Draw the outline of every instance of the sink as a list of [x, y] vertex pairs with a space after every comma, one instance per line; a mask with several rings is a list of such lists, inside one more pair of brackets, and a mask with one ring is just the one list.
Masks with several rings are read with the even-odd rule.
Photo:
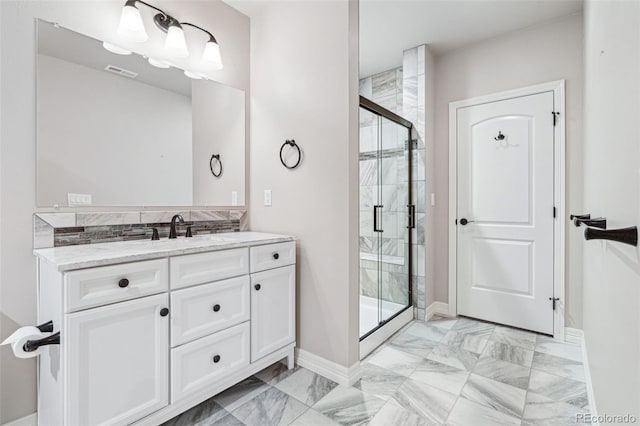
[[202, 241], [203, 240], [210, 241], [210, 242], [223, 244], [224, 243], [229, 243], [238, 242], [238, 240], [236, 239], [217, 236], [214, 234], [203, 234], [199, 235], [196, 235], [192, 237], [187, 239], [188, 240], [198, 240]]

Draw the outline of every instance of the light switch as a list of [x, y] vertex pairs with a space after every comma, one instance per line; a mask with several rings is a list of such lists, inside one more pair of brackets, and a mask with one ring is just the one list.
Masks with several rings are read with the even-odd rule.
[[92, 204], [92, 195], [90, 194], [68, 193], [68, 206], [90, 205]]
[[435, 206], [435, 193], [431, 193], [431, 206]]
[[233, 206], [237, 206], [238, 202], [238, 195], [237, 191], [232, 191], [231, 196], [231, 205]]
[[271, 206], [272, 204], [272, 194], [271, 190], [265, 190], [264, 193], [264, 205], [267, 206]]

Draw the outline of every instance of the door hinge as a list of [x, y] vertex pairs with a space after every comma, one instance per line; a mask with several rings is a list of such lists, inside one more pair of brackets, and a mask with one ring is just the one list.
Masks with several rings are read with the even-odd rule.
[[553, 208], [553, 218], [556, 218], [557, 214], [557, 211], [555, 205]]
[[558, 117], [560, 113], [558, 112], [552, 111], [553, 119], [553, 126], [556, 127], [557, 123], [557, 117]]
[[554, 312], [556, 309], [556, 302], [561, 299], [558, 298], [551, 297], [548, 299], [552, 301], [552, 305]]

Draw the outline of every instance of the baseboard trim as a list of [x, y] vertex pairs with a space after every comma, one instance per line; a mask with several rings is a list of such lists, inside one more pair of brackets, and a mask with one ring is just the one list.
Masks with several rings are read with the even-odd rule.
[[[568, 327], [566, 327], [565, 330], [565, 341], [569, 343], [575, 344], [579, 344], [581, 345], [583, 341], [584, 335], [582, 330]], [[584, 352], [584, 347], [583, 350]]]
[[426, 310], [425, 321], [431, 319], [434, 315], [449, 316], [449, 307], [448, 303], [440, 302], [437, 301], [430, 304]]
[[5, 424], [2, 426], [37, 426], [37, 413], [33, 413]]
[[592, 425], [599, 426], [600, 424], [598, 420], [597, 410], [596, 405], [589, 365], [585, 339], [584, 334], [580, 329], [581, 335], [581, 342], [583, 362], [583, 366], [585, 370], [585, 382], [587, 389], [587, 393], [589, 405], [589, 410], [592, 417]]
[[361, 367], [359, 361], [354, 364], [350, 367], [346, 367], [304, 350], [296, 348], [295, 352], [297, 364], [300, 366], [334, 381], [343, 386], [351, 386], [359, 380], [361, 373], [360, 371]]

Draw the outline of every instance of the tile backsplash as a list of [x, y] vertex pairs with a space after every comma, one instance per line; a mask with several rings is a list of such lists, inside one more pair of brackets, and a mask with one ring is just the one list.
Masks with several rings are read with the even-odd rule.
[[154, 228], [158, 229], [161, 238], [168, 237], [171, 218], [176, 214], [180, 214], [186, 223], [177, 225], [178, 235], [185, 235], [187, 226], [191, 226], [193, 235], [226, 232], [235, 232], [247, 230], [247, 210], [186, 210], [184, 211], [145, 211], [105, 212], [47, 213], [34, 213], [34, 237], [33, 242], [34, 248], [43, 248], [133, 240], [150, 239]]

